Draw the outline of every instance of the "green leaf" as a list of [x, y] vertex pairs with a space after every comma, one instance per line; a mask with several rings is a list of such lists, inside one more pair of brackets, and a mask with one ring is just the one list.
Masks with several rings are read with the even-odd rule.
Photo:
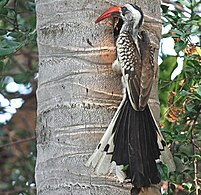
[[199, 85], [197, 89], [197, 94], [201, 96], [201, 85]]
[[162, 38], [166, 38], [171, 37], [171, 34], [169, 33], [165, 33], [167, 34], [163, 34], [162, 37]]
[[34, 12], [35, 12], [35, 3], [33, 2], [29, 2], [31, 1], [27, 2], [26, 6], [27, 8], [27, 10]]
[[16, 47], [18, 47], [23, 44], [20, 42], [16, 42], [18, 41], [5, 39], [4, 40], [0, 42], [0, 47], [5, 48]]
[[195, 105], [193, 104], [186, 104], [185, 107], [188, 112], [192, 112], [194, 109]]
[[5, 66], [4, 62], [2, 61], [0, 61], [0, 72], [2, 72], [4, 70]]
[[184, 49], [185, 49], [187, 45], [185, 45], [187, 44], [182, 41], [178, 41], [180, 42], [176, 42], [174, 48], [177, 53], [178, 53]]
[[190, 8], [191, 5], [192, 4], [187, 1], [181, 0], [177, 1], [180, 2], [181, 5], [184, 5]]
[[24, 34], [25, 33], [19, 32], [11, 32], [10, 31], [9, 36], [13, 37], [13, 39], [18, 39], [23, 38]]
[[186, 155], [187, 156], [192, 156], [193, 152], [193, 146], [190, 144], [184, 144], [186, 145], [181, 145], [179, 148], [179, 152]]
[[195, 158], [200, 159], [201, 159], [201, 155], [196, 154], [192, 156]]
[[163, 13], [167, 13], [169, 6], [163, 5], [161, 5], [161, 6]]
[[125, 165], [122, 169], [122, 171], [126, 172], [128, 169], [129, 165]]
[[0, 8], [0, 19], [4, 19], [6, 17], [8, 13], [8, 9], [2, 8]]
[[7, 30], [5, 29], [0, 29], [0, 35], [3, 36], [1, 35], [6, 35], [7, 34]]
[[163, 61], [160, 65], [160, 78], [162, 78], [162, 80], [170, 80], [171, 76], [171, 74], [172, 72], [175, 67], [177, 60], [176, 56], [169, 56], [165, 57]]
[[0, 57], [8, 56], [9, 55], [13, 53], [15, 53], [17, 48], [13, 47], [9, 48], [1, 48], [0, 46]]
[[180, 173], [182, 173], [183, 172], [185, 168], [180, 158], [179, 158], [175, 156], [174, 159], [176, 167], [176, 171]]
[[5, 39], [4, 40], [0, 42], [0, 57], [8, 56], [9, 55], [16, 52], [19, 48], [20, 48], [25, 44], [22, 42], [17, 42], [13, 40], [9, 40]]
[[[183, 32], [178, 29], [173, 29], [170, 31], [176, 34], [181, 36], [182, 34], [183, 36]], [[174, 35], [174, 34], [173, 33], [173, 35]]]
[[191, 95], [191, 93], [185, 90], [183, 90], [178, 94], [181, 96], [187, 96]]
[[168, 169], [166, 165], [162, 163], [158, 163], [160, 164], [157, 164], [158, 169], [160, 173], [162, 179], [168, 181], [169, 179], [169, 174]]
[[27, 71], [28, 72], [25, 72], [17, 74], [13, 77], [15, 82], [20, 84], [21, 83], [26, 84], [30, 82], [30, 77], [32, 76], [31, 72]]
[[188, 182], [189, 183], [182, 183], [182, 186], [188, 190], [189, 191], [190, 191], [192, 187], [192, 183]]
[[3, 8], [6, 4], [7, 4], [9, 0], [0, 0], [0, 12], [2, 7]]

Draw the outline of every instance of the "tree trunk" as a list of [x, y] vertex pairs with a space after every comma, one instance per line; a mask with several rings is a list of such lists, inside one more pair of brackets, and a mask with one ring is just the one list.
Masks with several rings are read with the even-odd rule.
[[[38, 102], [37, 119], [37, 152], [36, 172], [35, 176], [36, 180], [38, 194], [57, 195], [61, 194], [84, 195], [94, 194], [99, 195], [114, 194], [129, 195], [130, 186], [117, 184], [115, 177], [99, 177], [93, 174], [93, 170], [86, 167], [84, 165], [96, 146], [108, 125], [122, 97], [121, 80], [119, 76], [114, 74], [111, 68], [111, 64], [115, 58], [115, 49], [113, 41], [111, 21], [105, 21], [106, 25], [98, 24], [94, 23], [95, 19], [104, 11], [113, 5], [128, 3], [133, 1], [126, 1], [80, 0], [76, 1], [72, 0], [36, 0], [37, 22], [39, 61], [39, 77], [37, 95]], [[160, 20], [160, 0], [143, 0], [138, 3], [142, 8], [146, 15], [154, 16], [154, 18], [146, 18], [144, 27], [150, 31], [151, 38], [156, 48], [156, 62], [158, 51], [161, 25]], [[159, 118], [159, 106], [157, 92], [157, 79], [152, 90], [150, 101], [158, 120]]]

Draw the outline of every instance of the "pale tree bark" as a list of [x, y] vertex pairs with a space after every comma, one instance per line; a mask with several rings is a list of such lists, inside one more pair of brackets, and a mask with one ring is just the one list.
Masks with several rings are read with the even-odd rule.
[[[93, 169], [86, 168], [84, 165], [96, 146], [108, 125], [121, 99], [122, 94], [120, 77], [112, 72], [111, 65], [115, 57], [115, 48], [113, 42], [111, 22], [105, 21], [105, 25], [101, 24], [96, 25], [94, 21], [101, 13], [113, 5], [122, 5], [126, 3], [135, 3], [129, 0], [127, 1], [113, 0], [109, 1], [99, 0], [36, 0], [37, 23], [39, 58], [39, 77], [37, 95], [38, 103], [37, 118], [37, 144], [36, 181], [38, 194], [57, 195], [61, 194], [84, 195], [94, 194], [95, 195], [104, 195], [108, 194], [113, 195], [129, 195], [130, 186], [117, 184], [115, 177], [99, 177], [93, 174]], [[149, 18], [146, 18], [145, 27], [149, 31], [156, 50], [156, 61], [159, 44], [161, 24], [160, 21], [160, 0], [143, 0], [138, 3]], [[154, 87], [151, 96], [150, 101], [156, 115], [159, 119], [159, 106], [157, 94], [157, 82], [155, 81]]]

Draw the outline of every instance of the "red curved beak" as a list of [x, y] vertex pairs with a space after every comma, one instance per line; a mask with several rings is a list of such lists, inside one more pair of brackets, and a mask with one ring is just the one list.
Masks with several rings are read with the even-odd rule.
[[99, 16], [95, 22], [96, 23], [100, 22], [101, 21], [112, 16], [114, 16], [119, 17], [120, 15], [121, 6], [117, 6], [113, 7], [104, 12], [101, 16]]

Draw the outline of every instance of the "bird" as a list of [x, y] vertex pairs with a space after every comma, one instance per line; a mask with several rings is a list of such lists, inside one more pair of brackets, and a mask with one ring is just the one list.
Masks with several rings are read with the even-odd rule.
[[150, 185], [160, 183], [161, 178], [157, 166], [157, 161], [160, 160], [166, 164], [170, 171], [175, 171], [175, 164], [171, 153], [160, 131], [159, 127], [149, 106], [149, 99], [155, 74], [154, 51], [147, 32], [140, 29], [143, 24], [144, 16], [142, 9], [137, 4], [124, 4], [126, 5], [112, 7], [97, 18], [96, 23], [98, 23], [107, 18], [116, 17], [122, 20], [122, 25], [117, 38], [116, 43], [117, 58], [112, 65], [113, 70], [121, 75], [123, 90], [123, 98], [108, 127], [93, 153], [86, 163], [86, 166], [91, 166], [95, 168], [95, 173], [98, 175], [105, 175], [114, 173], [119, 181], [122, 182], [128, 179], [131, 183], [133, 187], [133, 190], [138, 190], [144, 187], [149, 187]]

